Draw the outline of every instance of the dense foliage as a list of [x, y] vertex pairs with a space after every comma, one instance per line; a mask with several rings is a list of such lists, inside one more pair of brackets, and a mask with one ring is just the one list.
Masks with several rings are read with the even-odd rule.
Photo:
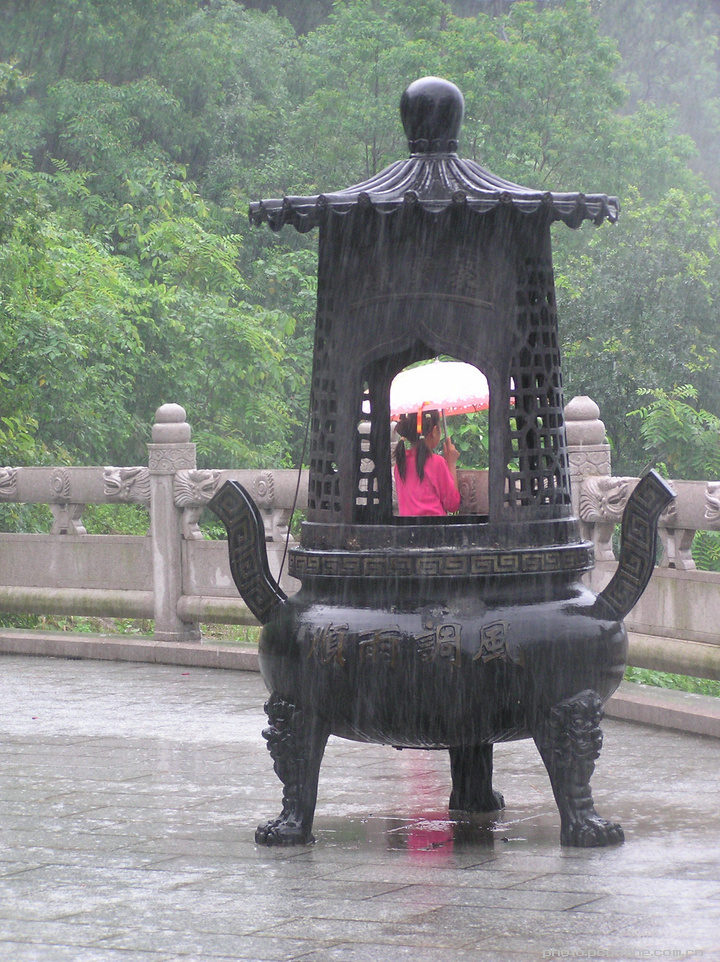
[[400, 93], [415, 77], [435, 73], [457, 82], [467, 98], [461, 151], [508, 178], [535, 187], [618, 193], [623, 209], [619, 226], [573, 232], [558, 226], [554, 235], [567, 394], [590, 394], [599, 403], [615, 448], [615, 469], [630, 474], [652, 455], [631, 411], [641, 408], [643, 390], [661, 399], [690, 384], [684, 404], [720, 417], [718, 330], [720, 259], [717, 158], [720, 146], [719, 4], [704, 0], [565, 0], [556, 2], [357, 0], [240, 3], [233, 0], [52, 0], [0, 0], [0, 462], [18, 464], [51, 460], [104, 463], [141, 462], [156, 406], [171, 399], [187, 406], [202, 464], [230, 466], [289, 463], [298, 457], [304, 436], [313, 318], [315, 237], [250, 230], [245, 219], [248, 199], [340, 188], [371, 174], [407, 152], [396, 108]]

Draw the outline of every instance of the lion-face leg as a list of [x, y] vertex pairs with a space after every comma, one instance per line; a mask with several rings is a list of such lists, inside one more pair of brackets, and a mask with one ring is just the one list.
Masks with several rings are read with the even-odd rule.
[[595, 810], [590, 785], [590, 780], [602, 746], [602, 733], [600, 722], [604, 713], [601, 699], [593, 690], [585, 690], [540, 714], [532, 734], [548, 773], [561, 818], [561, 844], [566, 846], [597, 847], [621, 843], [625, 837], [620, 825], [601, 818]]

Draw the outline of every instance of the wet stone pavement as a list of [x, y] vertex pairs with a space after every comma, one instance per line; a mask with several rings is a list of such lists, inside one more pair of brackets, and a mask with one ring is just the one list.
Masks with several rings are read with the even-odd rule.
[[546, 775], [530, 740], [499, 745], [495, 751], [496, 783], [508, 806], [500, 822], [461, 827], [448, 821], [449, 765], [446, 753], [404, 751], [331, 739], [323, 764], [313, 846], [272, 851], [254, 846], [255, 825], [280, 811], [281, 788], [262, 740], [264, 688], [258, 674], [161, 666], [0, 656], [0, 960], [12, 962], [174, 962], [178, 960], [277, 960], [458, 962], [555, 958], [645, 959], [688, 958], [720, 959], [719, 741], [606, 719], [605, 746], [592, 783], [597, 809], [625, 826], [626, 845], [606, 850], [560, 849], [558, 817]]

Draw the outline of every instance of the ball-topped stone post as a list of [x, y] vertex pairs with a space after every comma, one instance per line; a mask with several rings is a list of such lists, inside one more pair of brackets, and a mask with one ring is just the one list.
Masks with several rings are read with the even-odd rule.
[[583, 536], [595, 539], [599, 532], [591, 530], [581, 517], [580, 498], [582, 483], [586, 478], [600, 476], [608, 478], [611, 474], [611, 451], [606, 439], [605, 425], [599, 416], [600, 410], [596, 402], [588, 396], [576, 396], [567, 403], [564, 410], [568, 457], [570, 470], [573, 514], [579, 518]]
[[177, 614], [178, 604], [183, 592], [182, 536], [182, 510], [174, 504], [173, 481], [177, 471], [196, 469], [196, 446], [191, 441], [191, 428], [187, 422], [185, 409], [177, 404], [165, 404], [157, 409], [152, 430], [152, 443], [148, 445], [151, 486], [151, 529], [153, 557], [155, 638], [163, 642], [199, 641], [201, 637], [199, 623], [183, 621]]
[[564, 410], [568, 451], [572, 481], [577, 489], [585, 477], [611, 474], [611, 464], [610, 447], [606, 439], [605, 425], [599, 416], [600, 410], [596, 402], [588, 396], [576, 396], [567, 403]]

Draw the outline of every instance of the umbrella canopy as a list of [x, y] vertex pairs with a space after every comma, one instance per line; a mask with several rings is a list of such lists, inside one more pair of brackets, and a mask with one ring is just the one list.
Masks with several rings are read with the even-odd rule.
[[400, 372], [392, 382], [390, 393], [391, 416], [397, 417], [424, 409], [442, 410], [446, 416], [486, 410], [489, 406], [489, 388], [485, 376], [476, 368], [468, 363], [436, 360], [432, 363]]

